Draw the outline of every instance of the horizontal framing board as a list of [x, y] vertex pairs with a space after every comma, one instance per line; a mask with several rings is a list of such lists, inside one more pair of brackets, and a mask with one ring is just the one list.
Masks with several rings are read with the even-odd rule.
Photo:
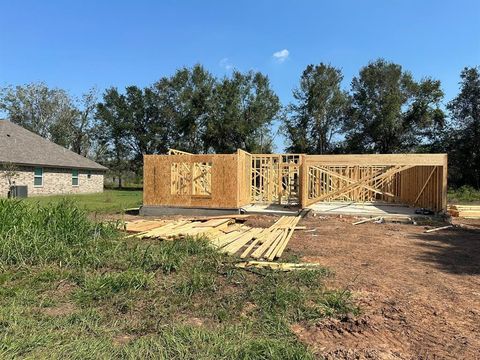
[[356, 154], [352, 155], [305, 155], [305, 163], [316, 163], [342, 165], [422, 165], [441, 166], [445, 164], [447, 159], [447, 154]]

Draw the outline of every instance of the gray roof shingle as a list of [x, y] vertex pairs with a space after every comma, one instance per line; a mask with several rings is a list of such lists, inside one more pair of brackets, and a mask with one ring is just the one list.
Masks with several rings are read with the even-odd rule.
[[107, 168], [95, 162], [75, 153], [17, 125], [7, 120], [0, 120], [0, 163], [11, 163], [23, 165], [30, 165], [63, 168], [73, 168], [97, 170], [107, 170]]

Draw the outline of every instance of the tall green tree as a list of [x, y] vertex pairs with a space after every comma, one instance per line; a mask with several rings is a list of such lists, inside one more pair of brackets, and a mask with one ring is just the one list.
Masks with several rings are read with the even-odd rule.
[[444, 141], [448, 144], [449, 162], [451, 179], [455, 185], [469, 185], [480, 189], [480, 67], [465, 67], [461, 73], [460, 92], [447, 106], [450, 116], [449, 132]]
[[168, 137], [171, 131], [168, 123], [161, 114], [158, 97], [154, 89], [149, 87], [142, 89], [135, 86], [130, 86], [125, 89], [125, 94], [121, 93], [115, 88], [106, 89], [102, 100], [97, 107], [96, 117], [99, 122], [99, 130], [101, 137], [99, 141], [100, 145], [109, 150], [106, 155], [110, 167], [117, 172], [117, 176], [127, 169], [140, 173], [143, 162], [143, 154], [164, 153], [168, 148]]
[[290, 144], [287, 148], [289, 152], [322, 154], [330, 152], [335, 148], [335, 137], [341, 129], [345, 118], [348, 101], [348, 94], [341, 89], [342, 75], [341, 70], [327, 64], [321, 63], [317, 65], [308, 65], [301, 75], [299, 87], [293, 91], [294, 102], [287, 107], [288, 113], [284, 123], [287, 138]]
[[225, 77], [216, 84], [212, 99], [212, 106], [209, 115], [204, 140], [205, 148], [211, 151], [222, 153], [234, 152], [239, 148], [252, 152], [269, 152], [272, 148], [272, 141], [270, 133], [270, 126], [279, 113], [280, 109], [280, 102], [278, 97], [271, 88], [268, 77], [258, 72], [252, 72], [242, 73], [234, 70], [231, 77]]
[[351, 89], [352, 100], [348, 118], [344, 128], [346, 135], [346, 151], [353, 152], [367, 152], [392, 153], [413, 151], [417, 147], [429, 139], [429, 130], [441, 127], [444, 120], [444, 115], [440, 108], [440, 102], [444, 96], [439, 81], [427, 78], [417, 83], [409, 72], [404, 71], [400, 65], [380, 59], [362, 68], [358, 76], [353, 79]]
[[193, 153], [198, 153], [206, 151], [204, 144], [204, 139], [206, 131], [208, 118], [211, 111], [211, 107], [213, 91], [215, 84], [215, 78], [207, 71], [202, 66], [197, 64], [192, 68], [180, 68], [172, 77], [164, 77], [154, 84], [155, 91], [158, 96], [160, 109], [163, 118], [171, 124], [172, 130], [169, 141], [172, 147], [181, 150]]
[[9, 120], [56, 143], [65, 147], [70, 147], [73, 127], [77, 114], [77, 110], [70, 96], [64, 90], [55, 88], [50, 88], [44, 83], [31, 83], [24, 86], [8, 87], [0, 89], [0, 109], [7, 113]]

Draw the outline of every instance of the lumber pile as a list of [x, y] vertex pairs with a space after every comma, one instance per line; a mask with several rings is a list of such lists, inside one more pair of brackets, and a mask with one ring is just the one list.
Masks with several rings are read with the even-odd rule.
[[449, 214], [454, 217], [475, 218], [480, 218], [480, 205], [450, 205], [448, 209]]
[[297, 225], [303, 214], [295, 217], [281, 216], [270, 228], [256, 228], [247, 226], [241, 222], [245, 217], [236, 216], [205, 219], [153, 220], [140, 220], [126, 223], [125, 230], [134, 234], [130, 236], [142, 239], [147, 238], [165, 240], [174, 240], [189, 237], [206, 237], [218, 251], [232, 255], [238, 253], [241, 258], [265, 259], [270, 260], [281, 257], [295, 229], [300, 229]]

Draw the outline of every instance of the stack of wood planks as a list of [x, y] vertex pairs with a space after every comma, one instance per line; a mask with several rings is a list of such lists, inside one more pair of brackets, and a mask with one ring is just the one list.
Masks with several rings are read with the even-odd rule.
[[480, 218], [480, 205], [449, 205], [448, 212], [449, 212], [451, 216], [455, 217], [474, 218]]
[[294, 217], [282, 216], [270, 228], [257, 228], [248, 226], [242, 223], [243, 217], [239, 216], [213, 218], [205, 220], [186, 219], [172, 220], [140, 220], [126, 223], [125, 230], [134, 234], [130, 235], [139, 239], [148, 238], [170, 240], [181, 239], [187, 237], [204, 237], [209, 239], [212, 245], [220, 251], [232, 255], [238, 253], [241, 258], [250, 257], [256, 259], [264, 258], [270, 260], [281, 257], [302, 215]]

